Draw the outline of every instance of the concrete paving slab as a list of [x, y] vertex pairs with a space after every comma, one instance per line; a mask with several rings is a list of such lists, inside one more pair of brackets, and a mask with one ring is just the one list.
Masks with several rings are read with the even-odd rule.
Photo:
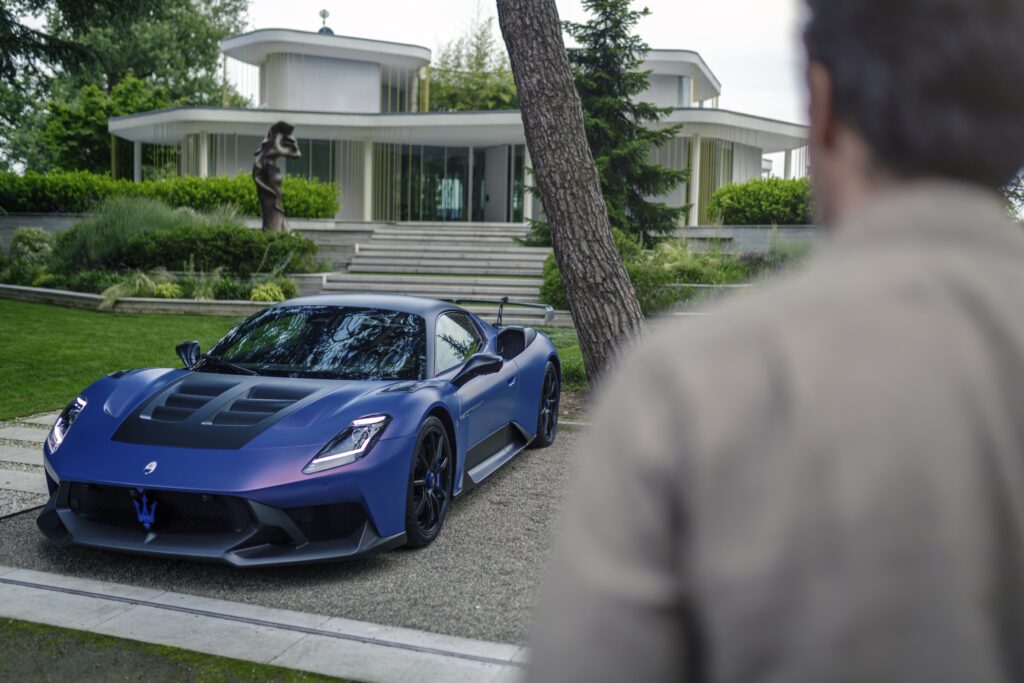
[[[521, 670], [521, 647], [473, 642], [464, 639], [440, 637], [339, 618], [325, 628], [325, 616], [260, 607], [62, 575], [0, 566], [0, 616], [33, 621], [212, 654], [367, 681], [417, 682], [425, 680], [458, 683], [517, 680]], [[382, 639], [386, 633], [391, 640], [374, 640], [374, 632]], [[475, 648], [471, 651], [458, 646], [468, 644]]]
[[0, 469], [0, 489], [7, 489], [29, 493], [34, 493], [43, 494], [47, 493], [47, 489], [45, 478], [42, 473], [37, 474], [28, 472]]
[[30, 448], [0, 444], [0, 461], [42, 466], [43, 464], [43, 456], [41, 448]]
[[38, 589], [4, 583], [9, 577], [4, 575], [0, 580], [0, 615], [7, 618], [44, 623], [54, 626], [88, 631], [101, 622], [108, 620], [133, 608], [130, 604], [104, 601], [78, 595], [38, 590]]
[[59, 411], [31, 417], [17, 419], [19, 420], [17, 421], [29, 424], [42, 426], [48, 429], [53, 425], [59, 415]]
[[17, 427], [10, 427], [0, 428], [0, 439], [7, 439], [42, 444], [48, 436], [49, 430], [40, 428], [15, 426]]
[[95, 626], [92, 631], [112, 636], [176, 647], [226, 657], [262, 663], [267, 663], [280, 655], [306, 635], [300, 632], [257, 626], [246, 623], [217, 619], [148, 606], [136, 606]]

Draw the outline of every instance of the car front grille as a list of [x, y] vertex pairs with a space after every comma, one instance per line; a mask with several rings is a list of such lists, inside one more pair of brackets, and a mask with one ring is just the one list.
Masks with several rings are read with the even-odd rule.
[[[159, 533], [185, 535], [203, 535], [236, 534], [248, 529], [255, 521], [250, 509], [244, 500], [236, 497], [167, 491], [145, 491], [146, 503], [150, 508], [156, 503], [151, 530]], [[143, 494], [132, 488], [78, 483], [70, 483], [67, 503], [71, 510], [80, 517], [96, 524], [131, 530], [144, 530], [135, 506], [136, 499], [141, 507]]]

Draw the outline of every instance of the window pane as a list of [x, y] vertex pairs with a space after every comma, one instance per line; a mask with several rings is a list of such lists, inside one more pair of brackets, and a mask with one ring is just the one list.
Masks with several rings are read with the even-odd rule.
[[463, 364], [469, 357], [476, 353], [480, 345], [480, 339], [471, 321], [464, 314], [452, 314], [443, 316], [437, 321], [435, 353], [435, 375]]

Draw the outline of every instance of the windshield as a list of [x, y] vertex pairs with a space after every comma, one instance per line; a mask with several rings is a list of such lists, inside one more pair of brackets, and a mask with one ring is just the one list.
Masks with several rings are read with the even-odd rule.
[[425, 322], [421, 316], [396, 311], [338, 306], [288, 306], [269, 308], [246, 321], [219, 342], [196, 369], [208, 372], [231, 372], [231, 365], [263, 375], [360, 380], [419, 380], [425, 378], [426, 354]]

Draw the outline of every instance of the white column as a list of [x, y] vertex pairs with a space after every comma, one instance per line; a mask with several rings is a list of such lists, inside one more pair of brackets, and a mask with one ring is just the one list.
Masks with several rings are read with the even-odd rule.
[[198, 163], [199, 177], [204, 178], [209, 177], [209, 135], [205, 132], [199, 133], [198, 157]]
[[687, 226], [696, 226], [699, 218], [700, 188], [701, 164], [701, 135], [693, 135], [690, 140], [692, 147], [692, 154], [691, 171], [688, 186], [691, 204], [687, 222]]
[[372, 221], [373, 185], [373, 143], [369, 140], [363, 140], [363, 220], [367, 222]]
[[534, 209], [534, 202], [536, 198], [529, 188], [533, 186], [533, 178], [531, 170], [532, 166], [532, 162], [528, 145], [524, 145], [524, 221], [528, 222], [535, 218]]
[[134, 141], [133, 146], [133, 180], [137, 183], [142, 180], [142, 143], [139, 141]]
[[793, 151], [788, 149], [785, 153], [785, 160], [784, 177], [788, 180], [793, 178]]

